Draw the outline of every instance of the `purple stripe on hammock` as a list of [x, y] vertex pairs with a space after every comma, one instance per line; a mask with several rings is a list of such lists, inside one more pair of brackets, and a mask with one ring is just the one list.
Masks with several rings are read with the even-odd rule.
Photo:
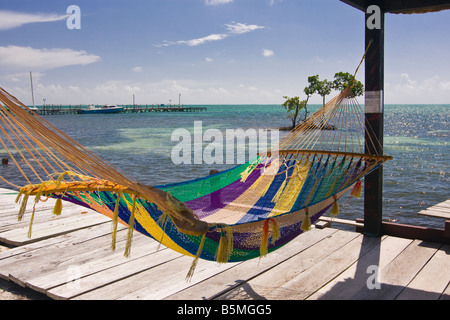
[[185, 202], [188, 207], [193, 210], [196, 215], [201, 219], [209, 216], [215, 213], [219, 210], [225, 207], [244, 193], [261, 175], [262, 171], [257, 169], [261, 169], [263, 165], [258, 165], [255, 170], [251, 173], [245, 182], [243, 184], [239, 179], [223, 188], [216, 191], [212, 193], [196, 199]]

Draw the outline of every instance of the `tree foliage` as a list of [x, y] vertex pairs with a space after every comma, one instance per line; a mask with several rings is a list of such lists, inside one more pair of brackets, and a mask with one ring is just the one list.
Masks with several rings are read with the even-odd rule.
[[[287, 110], [288, 117], [292, 122], [292, 127], [290, 128], [294, 128], [297, 124], [297, 122], [300, 110], [305, 109], [306, 111], [307, 100], [304, 100], [300, 101], [300, 98], [297, 96], [290, 98], [286, 96], [282, 97], [287, 100], [281, 105]], [[304, 118], [306, 119], [306, 113]]]
[[291, 119], [293, 129], [297, 124], [299, 111], [303, 109], [305, 110], [304, 121], [307, 117], [308, 113], [307, 106], [309, 100], [312, 95], [316, 93], [320, 95], [323, 99], [324, 106], [326, 102], [326, 96], [330, 94], [334, 90], [341, 92], [347, 88], [349, 84], [353, 83], [352, 89], [353, 97], [361, 96], [364, 92], [364, 86], [360, 81], [354, 80], [353, 75], [347, 72], [339, 72], [334, 74], [334, 81], [324, 80], [319, 80], [319, 75], [308, 76], [308, 84], [303, 91], [306, 96], [306, 100], [300, 101], [299, 97], [290, 98], [286, 96], [282, 97], [287, 100], [282, 105], [287, 111], [289, 120]]
[[333, 83], [326, 79], [322, 81], [319, 81], [317, 84], [316, 91], [323, 99], [323, 105], [325, 105], [325, 102], [326, 96], [330, 94], [333, 88]]
[[[341, 92], [347, 88], [352, 81], [353, 79], [353, 75], [347, 72], [346, 73], [342, 72], [339, 72], [335, 74], [333, 84], [333, 88], [338, 91]], [[355, 79], [352, 89], [353, 97], [361, 96], [364, 92], [364, 85], [359, 81]]]

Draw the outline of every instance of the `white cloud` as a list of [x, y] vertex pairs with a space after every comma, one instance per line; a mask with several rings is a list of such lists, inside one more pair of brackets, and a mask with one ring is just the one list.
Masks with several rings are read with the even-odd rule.
[[[282, 100], [282, 94], [269, 87], [261, 86], [257, 84], [240, 85], [220, 81], [185, 79], [168, 79], [152, 82], [148, 81], [114, 80], [92, 84], [75, 83], [64, 85], [57, 82], [51, 82], [47, 79], [45, 83], [35, 78], [33, 72], [34, 94], [36, 104], [41, 104], [44, 97], [47, 104], [70, 104], [74, 105], [81, 104], [85, 105], [92, 104], [131, 104], [133, 95], [138, 103], [145, 104], [169, 104], [169, 99], [173, 102], [178, 102], [179, 94], [182, 94], [182, 104], [213, 104], [217, 103], [231, 104], [254, 103], [277, 103]], [[21, 83], [14, 82], [2, 83], [2, 87], [14, 95], [25, 104], [31, 104], [31, 98], [29, 80], [24, 77]]]
[[157, 47], [166, 47], [172, 45], [180, 45], [197, 46], [205, 43], [222, 40], [232, 35], [239, 35], [254, 31], [262, 28], [263, 30], [264, 26], [253, 25], [249, 25], [244, 23], [239, 23], [233, 22], [225, 25], [229, 33], [216, 33], [212, 34], [199, 38], [189, 40], [169, 41], [165, 40], [160, 44], [154, 45]]
[[400, 75], [401, 81], [401, 82], [400, 86], [402, 86], [408, 89], [414, 89], [417, 84], [417, 81], [412, 81], [414, 80], [410, 79], [409, 75], [405, 73], [404, 73]]
[[66, 15], [48, 14], [33, 14], [16, 12], [10, 11], [0, 10], [0, 30], [6, 30], [16, 28], [21, 26], [25, 24], [34, 23], [50, 22], [59, 21], [67, 18], [70, 15], [64, 14]]
[[0, 47], [0, 65], [7, 67], [10, 69], [28, 70], [32, 69], [38, 71], [46, 70], [73, 65], [85, 65], [100, 61], [101, 59], [99, 56], [88, 54], [84, 51], [75, 51], [71, 49], [37, 49], [30, 47], [23, 47], [10, 45], [6, 47]]
[[226, 26], [230, 33], [235, 34], [242, 34], [264, 28], [264, 26], [253, 25], [249, 25], [242, 23], [238, 23], [234, 22], [231, 24], [226, 24]]
[[205, 60], [205, 62], [209, 63], [214, 61], [213, 60], [213, 59], [209, 57], [206, 57]]
[[226, 34], [212, 34], [207, 36], [195, 39], [184, 41], [178, 41], [178, 44], [186, 44], [189, 46], [195, 46], [203, 44], [209, 42], [216, 41], [224, 39], [229, 35]]
[[385, 91], [386, 103], [444, 103], [450, 99], [450, 80], [444, 79], [437, 75], [430, 78], [425, 78], [417, 80], [406, 72], [399, 75], [390, 75], [386, 76]]
[[205, 4], [207, 5], [211, 5], [212, 6], [226, 4], [231, 3], [234, 1], [232, 0], [205, 0]]
[[272, 50], [267, 49], [263, 49], [262, 51], [262, 55], [265, 57], [269, 57], [274, 56], [274, 51]]
[[133, 71], [139, 73], [143, 72], [143, 68], [139, 66], [132, 68]]
[[[6, 82], [15, 83], [26, 82], [26, 83], [30, 81], [30, 74], [28, 70], [27, 72], [23, 72], [11, 74], [1, 75], [0, 79]], [[32, 77], [33, 75], [33, 80], [39, 80], [46, 75], [43, 73], [37, 72], [33, 72]]]
[[160, 44], [154, 45], [157, 47], [164, 47], [172, 45], [181, 45], [196, 46], [209, 42], [221, 40], [222, 40], [229, 36], [226, 34], [212, 34], [207, 36], [199, 38], [189, 40], [171, 41], [164, 40], [162, 44]]

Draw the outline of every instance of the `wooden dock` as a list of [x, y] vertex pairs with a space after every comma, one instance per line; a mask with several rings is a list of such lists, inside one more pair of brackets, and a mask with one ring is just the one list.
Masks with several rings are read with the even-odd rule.
[[[154, 105], [126, 105], [121, 113], [145, 113], [176, 112], [198, 112], [207, 111], [207, 107], [197, 106], [176, 106]], [[35, 112], [40, 115], [54, 115], [77, 114], [81, 114], [81, 110], [87, 108], [87, 106], [64, 106], [50, 105], [45, 107], [38, 107]]]
[[189, 282], [184, 281], [193, 258], [186, 257], [164, 247], [158, 248], [158, 243], [142, 235], [135, 233], [130, 258], [123, 257], [126, 234], [124, 226], [117, 234], [117, 251], [110, 250], [111, 226], [110, 220], [90, 210], [64, 203], [62, 216], [56, 217], [51, 215], [52, 201], [39, 206], [33, 226], [32, 239], [27, 238], [29, 213], [25, 215], [23, 222], [17, 222], [18, 205], [14, 203], [16, 193], [6, 189], [0, 189], [0, 242], [14, 247], [0, 253], [0, 278], [42, 293], [53, 299], [93, 300], [104, 299], [200, 300], [205, 299], [221, 300], [358, 299], [428, 299], [433, 300], [450, 299], [450, 245], [389, 236], [378, 237], [367, 237], [360, 233], [329, 228], [315, 228], [264, 258], [237, 263], [221, 264], [199, 260], [193, 279]]

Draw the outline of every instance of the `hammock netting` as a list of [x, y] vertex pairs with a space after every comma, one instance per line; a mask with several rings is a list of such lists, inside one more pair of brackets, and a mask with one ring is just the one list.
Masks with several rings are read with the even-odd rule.
[[351, 195], [359, 197], [361, 192], [361, 178], [391, 158], [383, 154], [365, 154], [364, 150], [378, 150], [379, 142], [365, 138], [366, 131], [371, 129], [366, 124], [364, 113], [349, 87], [288, 133], [280, 142], [278, 150], [270, 149], [245, 164], [199, 179], [172, 184], [153, 186], [146, 186], [130, 178], [32, 111], [10, 94], [0, 88], [1, 143], [4, 151], [18, 168], [20, 173], [27, 182], [24, 186], [19, 186], [0, 176], [4, 182], [19, 190], [18, 201], [22, 201], [18, 219], [23, 219], [27, 202], [34, 201], [30, 224], [30, 235], [35, 212], [34, 206], [50, 197], [57, 199], [53, 214], [61, 214], [63, 200], [90, 208], [112, 219], [112, 248], [115, 248], [117, 223], [128, 225], [127, 244], [124, 255], [129, 255], [134, 230], [153, 238], [165, 246], [185, 255], [195, 257], [188, 277], [192, 276], [197, 260], [202, 259], [217, 261], [222, 263], [241, 261], [263, 256], [281, 247], [305, 231], [328, 210], [334, 215], [340, 210], [336, 202], [352, 188]]

